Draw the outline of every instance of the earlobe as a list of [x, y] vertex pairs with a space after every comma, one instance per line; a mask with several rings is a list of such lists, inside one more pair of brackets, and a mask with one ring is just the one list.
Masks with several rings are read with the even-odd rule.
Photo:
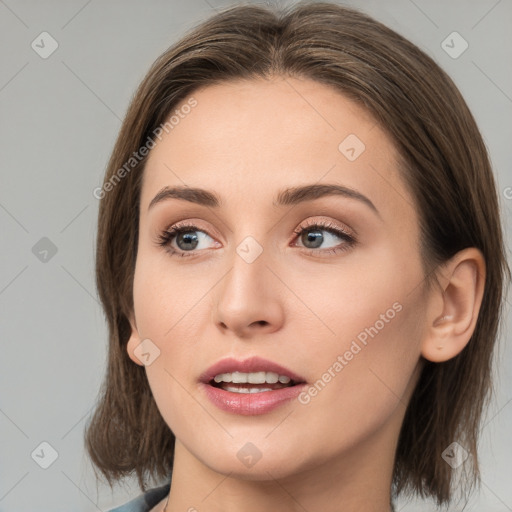
[[421, 345], [421, 353], [424, 358], [433, 362], [444, 362], [458, 355], [466, 346], [471, 338], [475, 328], [482, 301], [485, 283], [485, 262], [482, 253], [475, 247], [465, 249], [456, 254], [444, 268], [441, 289], [431, 292], [438, 295], [435, 299], [438, 308], [433, 308], [431, 317], [427, 318], [427, 331]]
[[133, 312], [129, 318], [131, 329], [131, 334], [126, 346], [126, 349], [131, 360], [139, 366], [143, 366], [142, 361], [136, 356], [134, 352], [136, 348], [140, 345], [141, 341], [134, 317]]

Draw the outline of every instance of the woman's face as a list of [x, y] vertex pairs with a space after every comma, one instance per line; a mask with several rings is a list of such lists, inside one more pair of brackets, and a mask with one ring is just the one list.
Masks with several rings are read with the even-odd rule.
[[[420, 253], [418, 219], [413, 200], [399, 177], [392, 142], [365, 110], [327, 86], [307, 79], [280, 78], [224, 83], [194, 92], [195, 107], [179, 109], [172, 128], [157, 141], [145, 168], [141, 195], [138, 252], [134, 280], [135, 326], [127, 348], [131, 358], [140, 366], [144, 355], [149, 384], [163, 418], [187, 452], [212, 470], [246, 478], [282, 477], [338, 460], [363, 462], [385, 450], [392, 454], [406, 405], [417, 379], [426, 309]], [[221, 390], [199, 380], [212, 365], [228, 357], [241, 362], [255, 356], [272, 362], [295, 374], [305, 383], [283, 391], [239, 392], [266, 385], [230, 383], [222, 385], [234, 391]], [[152, 201], [166, 187], [183, 189], [189, 200], [166, 194]], [[191, 193], [192, 189], [204, 189], [218, 198], [218, 205], [203, 201], [210, 196]], [[164, 235], [176, 227], [193, 226], [183, 233]], [[326, 185], [339, 187], [339, 193], [327, 193]], [[318, 187], [298, 194], [299, 187]]]

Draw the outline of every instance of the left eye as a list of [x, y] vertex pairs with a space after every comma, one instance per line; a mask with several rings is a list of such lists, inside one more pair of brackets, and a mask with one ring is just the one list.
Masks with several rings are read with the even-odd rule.
[[[331, 238], [331, 240], [338, 238], [342, 238], [346, 240], [351, 238], [345, 233], [341, 231], [333, 229], [332, 228], [328, 229], [322, 226], [313, 226], [311, 227], [304, 228], [299, 231], [299, 238], [306, 248], [310, 248], [311, 249], [320, 247], [325, 240]], [[327, 237], [321, 233], [323, 232], [328, 233]]]
[[[320, 223], [311, 225], [298, 227], [294, 232], [303, 245], [297, 247], [302, 247], [310, 252], [317, 253], [327, 252], [330, 253], [335, 253], [339, 251], [346, 250], [355, 243], [355, 239], [346, 232], [332, 224], [323, 224]], [[196, 249], [206, 249], [209, 247], [199, 247], [202, 242], [207, 242], [209, 239], [215, 242], [206, 232], [194, 225], [177, 225], [159, 234], [157, 244], [163, 247], [172, 255], [179, 255], [183, 257], [193, 256]], [[327, 238], [335, 242], [336, 237], [344, 241], [341, 244], [317, 250]], [[322, 232], [329, 233], [325, 237]], [[178, 246], [173, 248], [173, 242]]]

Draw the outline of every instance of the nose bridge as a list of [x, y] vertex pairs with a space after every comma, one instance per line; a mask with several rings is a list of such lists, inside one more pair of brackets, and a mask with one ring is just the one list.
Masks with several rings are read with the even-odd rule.
[[274, 328], [279, 324], [282, 311], [282, 306], [279, 299], [280, 294], [276, 287], [278, 281], [266, 265], [271, 266], [271, 251], [266, 248], [271, 244], [267, 241], [264, 245], [257, 240], [255, 235], [247, 235], [233, 248], [230, 258], [230, 269], [216, 295], [216, 315], [215, 322], [235, 331], [240, 335], [253, 324], [264, 325], [268, 328]]
[[266, 278], [265, 274], [269, 272], [266, 266], [269, 261], [269, 253], [262, 243], [258, 242], [254, 236], [249, 235], [243, 238], [234, 248], [231, 258], [231, 270], [227, 276], [226, 283], [223, 291], [233, 300], [237, 301], [241, 304], [253, 300], [257, 302], [263, 300], [262, 293], [268, 291], [268, 286], [265, 287]]

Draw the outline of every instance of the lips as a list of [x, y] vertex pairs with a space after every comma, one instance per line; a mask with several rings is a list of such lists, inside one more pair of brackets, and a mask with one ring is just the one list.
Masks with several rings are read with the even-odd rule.
[[[199, 378], [201, 391], [208, 400], [222, 411], [237, 415], [261, 415], [269, 413], [275, 409], [292, 403], [307, 385], [303, 377], [283, 366], [271, 361], [258, 357], [252, 357], [241, 361], [231, 358], [227, 358], [217, 362], [201, 374]], [[246, 374], [265, 372], [270, 372], [290, 379], [289, 383], [283, 388], [283, 384], [249, 384], [251, 383], [222, 385], [214, 383], [214, 376], [221, 374], [236, 374], [237, 371]], [[260, 388], [257, 392], [254, 388]], [[229, 389], [233, 387], [239, 389]]]
[[306, 382], [304, 378], [289, 369], [269, 360], [255, 356], [241, 361], [231, 358], [226, 358], [219, 361], [213, 365], [200, 375], [199, 381], [205, 384], [209, 384], [217, 374], [239, 372], [245, 373], [260, 372], [272, 372], [289, 377], [294, 385]]

